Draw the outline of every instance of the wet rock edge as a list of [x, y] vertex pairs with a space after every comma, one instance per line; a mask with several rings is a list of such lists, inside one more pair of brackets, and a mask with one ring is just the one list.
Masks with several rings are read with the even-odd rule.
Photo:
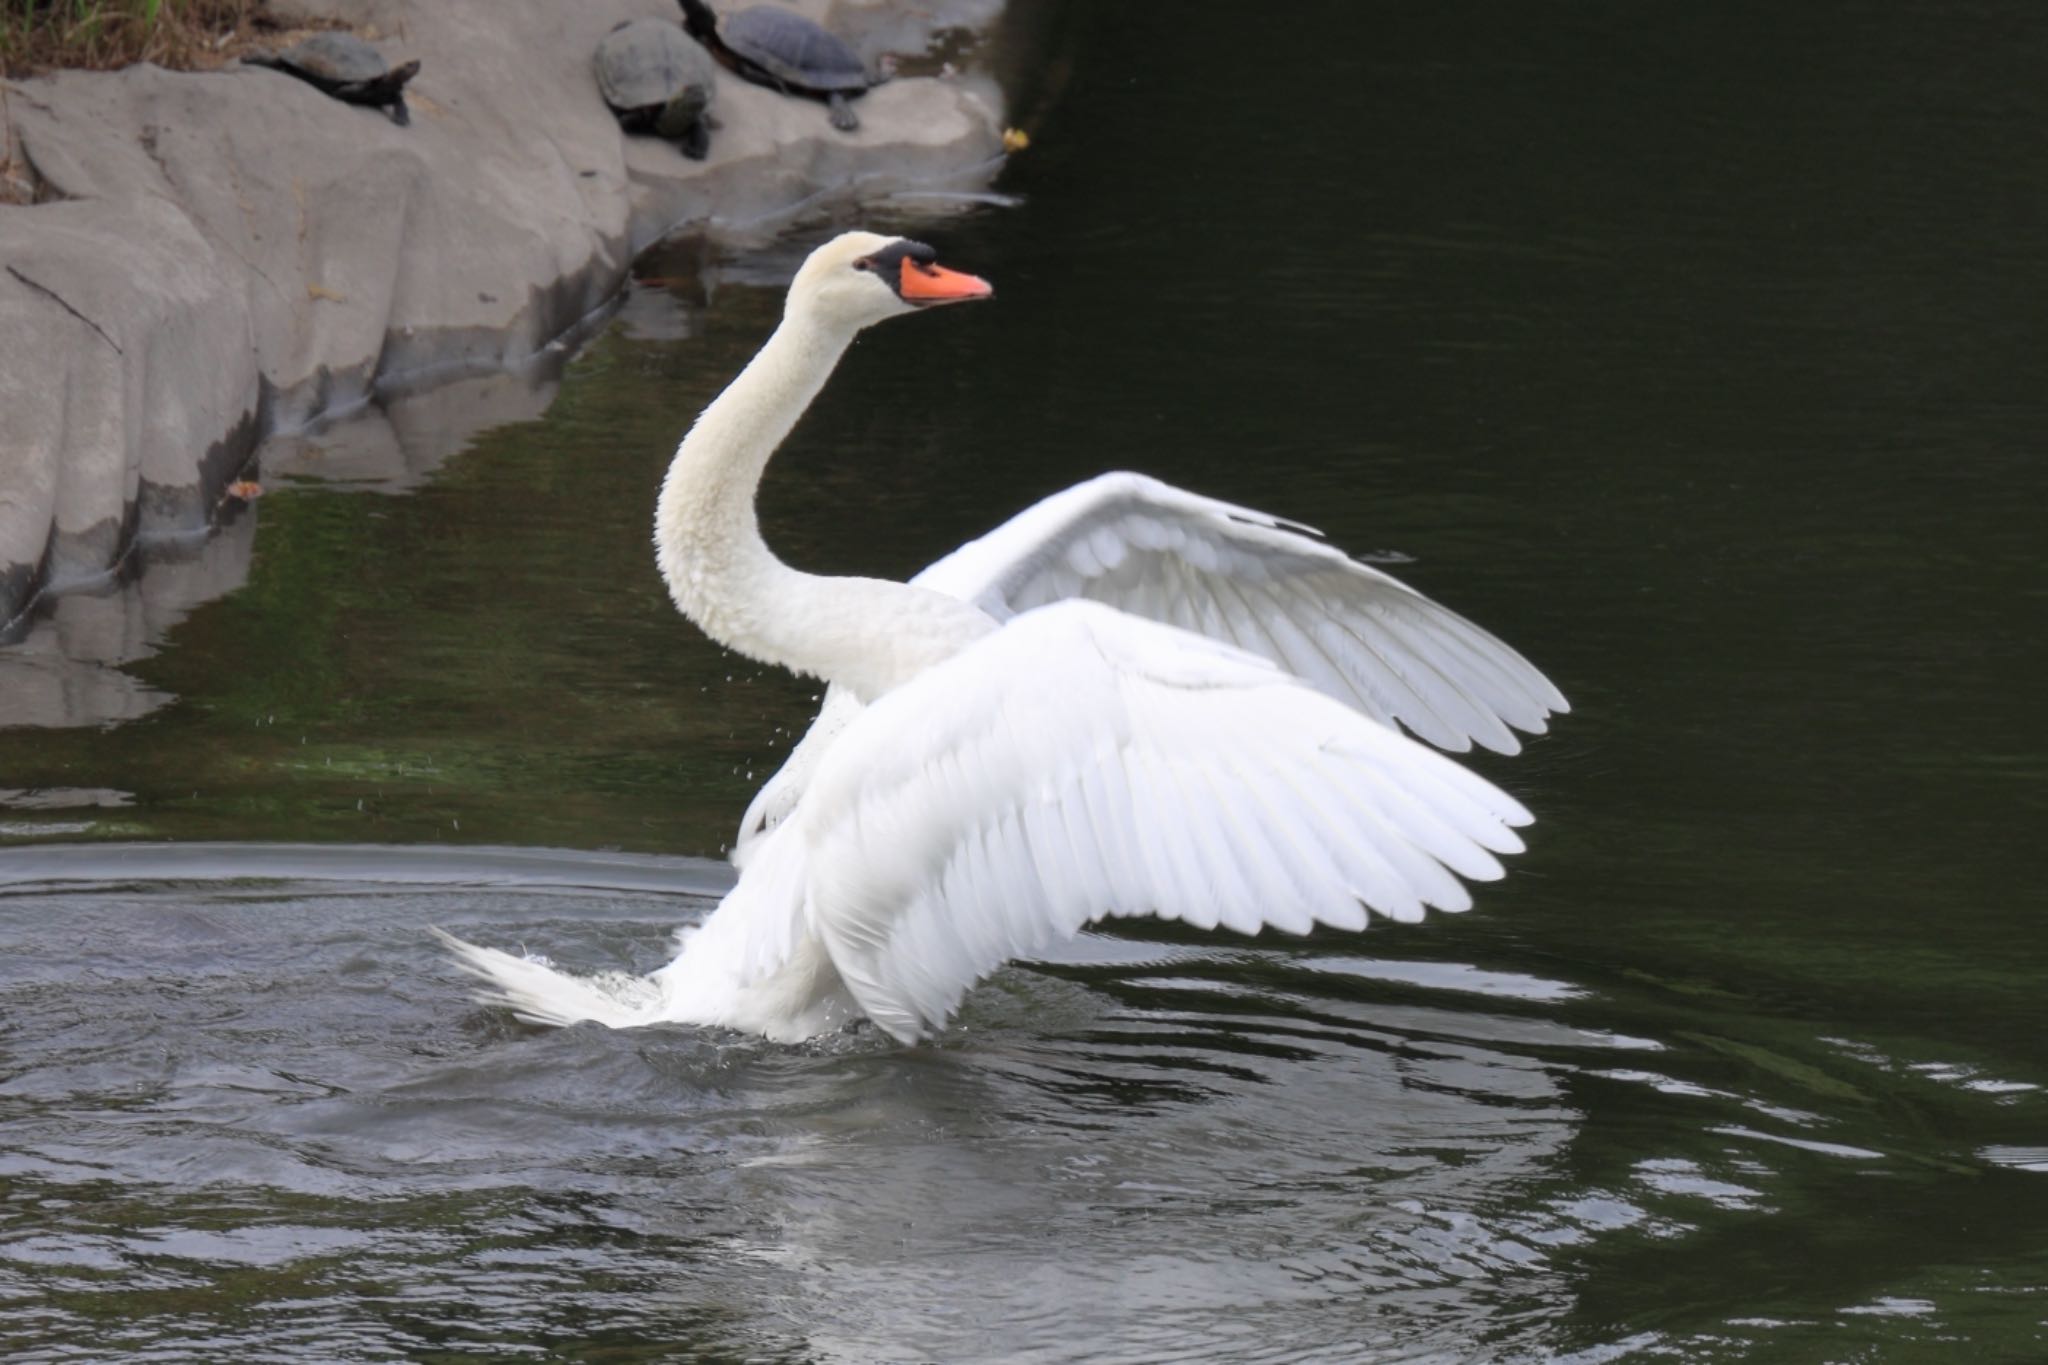
[[[853, 185], [934, 184], [987, 171], [999, 153], [1000, 98], [988, 83], [898, 80], [862, 102], [864, 132], [853, 140], [829, 129], [818, 106], [724, 80], [718, 96], [726, 125], [708, 162], [686, 162], [664, 143], [621, 135], [587, 79], [587, 55], [596, 38], [622, 18], [673, 13], [657, 0], [599, 0], [565, 15], [544, 0], [325, 0], [317, 9], [355, 25], [406, 36], [392, 47], [421, 57], [429, 133], [413, 146], [372, 111], [340, 105], [287, 80], [254, 86], [249, 73], [69, 72], [5, 86], [28, 156], [48, 194], [0, 213], [0, 481], [0, 644], [20, 634], [43, 596], [114, 582], [132, 567], [138, 544], [207, 534], [227, 488], [264, 438], [368, 401], [386, 383], [411, 387], [528, 363], [607, 306], [637, 251], [681, 227], [758, 222]], [[510, 181], [510, 191], [479, 197], [462, 172], [472, 161]], [[506, 39], [481, 62], [464, 45], [483, 23]], [[319, 225], [354, 212], [367, 231], [322, 232]], [[851, 0], [856, 10], [907, 8], [893, 0]], [[998, 0], [965, 7], [993, 20]], [[522, 139], [534, 123], [545, 129], [544, 145]], [[299, 167], [333, 169], [319, 182]]]

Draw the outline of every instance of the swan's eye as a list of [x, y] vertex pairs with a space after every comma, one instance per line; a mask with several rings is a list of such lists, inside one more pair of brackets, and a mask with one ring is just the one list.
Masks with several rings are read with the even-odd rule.
[[852, 269], [863, 271], [873, 271], [877, 268], [873, 257], [868, 258], [861, 258], [852, 263]]

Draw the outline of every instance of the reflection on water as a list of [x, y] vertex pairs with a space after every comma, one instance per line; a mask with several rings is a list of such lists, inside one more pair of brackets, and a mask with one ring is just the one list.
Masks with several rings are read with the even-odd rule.
[[[195, 608], [242, 587], [249, 579], [261, 506], [260, 502], [225, 506], [212, 534], [143, 543], [130, 566], [106, 581], [62, 590], [28, 618], [24, 639], [0, 649], [0, 727], [91, 727], [135, 720], [174, 700], [171, 694], [145, 683], [128, 667], [153, 655], [176, 626]], [[258, 448], [255, 468], [269, 481], [314, 480], [359, 490], [398, 493], [414, 489], [485, 429], [537, 418], [552, 402], [564, 357], [560, 353], [546, 353], [524, 371], [473, 376], [410, 392], [395, 391], [308, 429], [275, 433]]]
[[276, 433], [257, 452], [258, 468], [270, 479], [311, 480], [394, 494], [415, 489], [433, 476], [443, 463], [492, 428], [538, 419], [550, 407], [558, 388], [566, 348], [550, 348], [517, 372], [494, 372], [379, 393], [377, 400], [324, 421], [311, 430]]
[[194, 608], [244, 585], [248, 576], [256, 525], [249, 515], [230, 513], [210, 536], [142, 545], [128, 574], [90, 589], [65, 593], [29, 616], [20, 639], [0, 647], [0, 728], [104, 725], [138, 719], [173, 699], [168, 693], [141, 680], [127, 666], [152, 655], [175, 626]]

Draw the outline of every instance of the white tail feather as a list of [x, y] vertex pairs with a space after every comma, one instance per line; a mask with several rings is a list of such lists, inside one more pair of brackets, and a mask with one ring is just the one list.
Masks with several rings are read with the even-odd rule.
[[436, 928], [430, 929], [454, 955], [460, 968], [484, 981], [488, 989], [477, 992], [479, 1002], [510, 1008], [523, 1021], [558, 1027], [591, 1020], [616, 1029], [656, 1023], [665, 1017], [664, 994], [652, 979], [612, 970], [581, 977], [564, 973], [539, 960], [469, 943]]

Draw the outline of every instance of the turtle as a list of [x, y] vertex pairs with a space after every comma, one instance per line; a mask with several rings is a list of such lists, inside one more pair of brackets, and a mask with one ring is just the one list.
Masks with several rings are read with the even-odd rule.
[[843, 41], [815, 23], [790, 10], [765, 4], [730, 14], [722, 24], [705, 0], [679, 0], [687, 33], [701, 43], [719, 62], [746, 80], [792, 95], [807, 96], [827, 103], [833, 126], [845, 132], [859, 128], [859, 121], [847, 102], [880, 82], [870, 76], [859, 58]]
[[342, 101], [385, 108], [394, 122], [402, 126], [409, 124], [409, 114], [401, 89], [420, 69], [417, 59], [393, 67], [365, 40], [353, 34], [337, 31], [316, 33], [282, 52], [254, 51], [241, 58], [246, 63], [273, 68], [296, 77]]
[[716, 68], [708, 54], [673, 22], [653, 17], [620, 22], [600, 41], [592, 60], [599, 91], [625, 131], [653, 134], [676, 142], [685, 156], [700, 160], [708, 154], [710, 129], [717, 125], [710, 112]]

